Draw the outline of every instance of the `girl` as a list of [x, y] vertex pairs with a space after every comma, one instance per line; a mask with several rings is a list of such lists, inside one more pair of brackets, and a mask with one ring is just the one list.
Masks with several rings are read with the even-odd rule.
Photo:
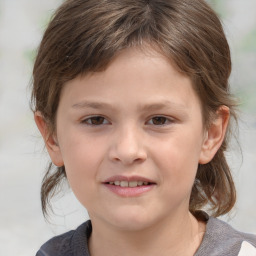
[[202, 0], [67, 0], [58, 9], [44, 34], [35, 63], [33, 74], [34, 79], [32, 96], [36, 123], [43, 137], [52, 162], [43, 180], [41, 194], [43, 213], [47, 214], [48, 203], [62, 180], [66, 178], [75, 195], [88, 212], [90, 219], [75, 230], [54, 238], [42, 246], [36, 256], [69, 256], [136, 255], [140, 256], [161, 255], [189, 256], [216, 255], [230, 256], [243, 255], [245, 246], [251, 250], [251, 255], [255, 255], [256, 237], [236, 231], [227, 224], [215, 218], [229, 212], [235, 204], [236, 194], [230, 170], [225, 158], [231, 127], [230, 119], [236, 119], [235, 103], [229, 91], [228, 80], [231, 70], [230, 50], [219, 19], [210, 7]]

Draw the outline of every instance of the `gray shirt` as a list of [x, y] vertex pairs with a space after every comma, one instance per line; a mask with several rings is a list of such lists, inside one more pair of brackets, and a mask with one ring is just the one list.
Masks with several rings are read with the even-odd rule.
[[[203, 240], [199, 248], [194, 256], [244, 256], [242, 255], [251, 256], [256, 256], [256, 236], [240, 232], [235, 230], [231, 226], [224, 222], [218, 219], [209, 216], [206, 227], [206, 232], [204, 236]], [[53, 238], [44, 244], [37, 253], [36, 256], [90, 256], [88, 248], [88, 239], [92, 231], [91, 221], [89, 220], [84, 223], [75, 230], [74, 230]], [[243, 252], [242, 245], [246, 245], [252, 249], [253, 253]]]

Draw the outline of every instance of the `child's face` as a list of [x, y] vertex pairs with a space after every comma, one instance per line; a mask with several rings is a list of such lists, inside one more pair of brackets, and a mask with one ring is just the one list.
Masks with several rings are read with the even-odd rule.
[[[166, 58], [154, 52], [146, 54], [137, 49], [126, 49], [118, 55], [105, 71], [79, 77], [67, 83], [62, 92], [57, 115], [57, 144], [49, 151], [53, 161], [57, 165], [64, 164], [70, 185], [76, 196], [87, 209], [92, 220], [96, 222], [126, 229], [138, 230], [168, 219], [177, 214], [184, 214], [188, 212], [190, 195], [199, 162], [205, 161], [204, 149], [207, 135], [203, 126], [200, 102], [192, 87], [190, 79], [177, 72]], [[121, 182], [121, 186], [107, 182]], [[150, 184], [140, 186], [143, 181]], [[128, 180], [131, 187], [125, 187]]]

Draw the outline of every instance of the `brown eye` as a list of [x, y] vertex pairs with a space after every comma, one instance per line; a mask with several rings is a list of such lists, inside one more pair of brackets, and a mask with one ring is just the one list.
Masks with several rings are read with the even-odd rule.
[[95, 117], [91, 118], [91, 123], [94, 125], [99, 125], [104, 123], [104, 118], [102, 117]]
[[91, 117], [84, 120], [82, 122], [89, 125], [96, 125], [94, 126], [105, 124], [107, 123], [107, 121], [104, 117], [100, 116], [93, 116], [95, 117]]
[[152, 124], [157, 125], [162, 125], [166, 124], [167, 120], [167, 118], [166, 117], [158, 116], [160, 117], [156, 117], [152, 118]]

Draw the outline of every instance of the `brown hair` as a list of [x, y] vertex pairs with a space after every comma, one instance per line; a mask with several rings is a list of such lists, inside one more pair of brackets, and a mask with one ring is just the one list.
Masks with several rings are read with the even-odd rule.
[[[220, 106], [224, 105], [229, 107], [231, 116], [236, 119], [235, 108], [235, 102], [230, 94], [228, 81], [231, 70], [230, 50], [220, 21], [215, 12], [202, 0], [96, 0], [67, 0], [59, 8], [52, 19], [43, 37], [34, 66], [32, 100], [34, 104], [34, 111], [40, 111], [48, 125], [51, 133], [55, 132], [55, 119], [62, 87], [68, 81], [89, 72], [104, 70], [116, 54], [123, 49], [134, 46], [144, 48], [149, 45], [158, 49], [176, 65], [178, 70], [186, 74], [193, 82], [194, 88], [201, 100], [203, 116], [205, 125], [209, 124]], [[227, 148], [228, 136], [226, 136], [222, 145], [211, 162], [204, 165], [199, 165], [190, 200], [190, 211], [194, 213], [206, 205], [210, 205], [211, 214], [215, 216], [223, 215], [231, 210], [235, 203], [236, 197], [235, 189], [231, 173], [224, 154]], [[65, 167], [52, 168], [52, 163], [44, 177], [41, 190], [42, 209], [45, 215], [50, 198], [56, 193], [61, 181], [66, 178]], [[229, 124], [228, 134], [231, 128]]]

